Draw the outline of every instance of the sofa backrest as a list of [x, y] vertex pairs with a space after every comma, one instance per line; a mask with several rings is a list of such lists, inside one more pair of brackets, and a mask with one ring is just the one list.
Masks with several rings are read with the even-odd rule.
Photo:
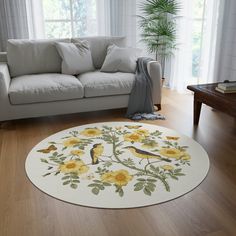
[[70, 39], [48, 40], [29, 40], [13, 39], [9, 39], [7, 45], [7, 60], [10, 72], [11, 77], [15, 77], [17, 76], [29, 74], [48, 73], [61, 73], [61, 59], [59, 55], [55, 46], [55, 42], [70, 42]]
[[93, 60], [94, 65], [96, 69], [100, 69], [101, 68], [106, 56], [107, 51], [107, 47], [111, 44], [116, 44], [117, 46], [124, 47], [126, 46], [126, 38], [124, 37], [117, 37], [99, 36], [95, 36], [93, 37], [89, 37], [73, 38], [72, 37], [71, 42], [75, 43], [79, 40], [87, 40], [89, 43]]
[[12, 39], [8, 40], [7, 47], [7, 60], [10, 72], [11, 77], [13, 77], [30, 74], [49, 73], [61, 73], [61, 63], [62, 61], [60, 55], [59, 55], [55, 46], [55, 42], [71, 42], [75, 43], [79, 40], [87, 40], [89, 43], [93, 60], [94, 65], [97, 70], [101, 68], [106, 56], [107, 48], [110, 44], [115, 44], [118, 46], [122, 47], [126, 46], [126, 41], [125, 37], [115, 37], [95, 36], [93, 37], [86, 37], [67, 39], [59, 39], [37, 40], [30, 40]]

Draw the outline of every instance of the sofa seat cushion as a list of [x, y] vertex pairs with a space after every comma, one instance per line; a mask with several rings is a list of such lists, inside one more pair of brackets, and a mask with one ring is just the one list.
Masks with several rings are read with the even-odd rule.
[[26, 75], [13, 78], [11, 82], [9, 90], [9, 94], [10, 102], [15, 105], [16, 104], [25, 104], [34, 103], [49, 102], [61, 100], [76, 99], [82, 98], [84, 95], [84, 90], [82, 85], [78, 79], [74, 76], [61, 74], [52, 73], [50, 74]]
[[131, 90], [132, 90], [135, 78], [135, 74], [129, 73], [115, 72], [117, 73], [106, 73], [98, 71], [94, 71], [96, 72], [90, 72], [79, 75], [78, 77], [84, 88], [84, 96], [87, 97], [97, 97], [102, 96], [117, 95], [130, 94]]

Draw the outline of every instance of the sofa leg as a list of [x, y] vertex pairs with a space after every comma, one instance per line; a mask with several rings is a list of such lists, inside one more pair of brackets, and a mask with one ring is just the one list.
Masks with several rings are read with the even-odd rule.
[[159, 111], [160, 109], [161, 111], [161, 104], [155, 104], [154, 106], [155, 110]]

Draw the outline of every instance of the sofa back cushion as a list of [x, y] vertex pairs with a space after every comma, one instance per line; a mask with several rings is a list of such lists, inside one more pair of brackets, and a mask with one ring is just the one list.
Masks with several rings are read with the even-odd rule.
[[48, 40], [22, 40], [12, 39], [8, 40], [7, 49], [7, 59], [11, 77], [13, 77], [30, 74], [47, 73], [61, 73], [61, 64], [62, 60], [56, 49], [55, 42], [70, 42], [70, 39], [62, 39], [54, 40], [56, 39]]
[[106, 56], [107, 52], [107, 48], [110, 44], [114, 44], [120, 47], [125, 47], [126, 45], [126, 38], [124, 37], [112, 37], [100, 36], [96, 36], [94, 37], [90, 37], [72, 38], [70, 42], [75, 43], [82, 40], [85, 40], [89, 42], [91, 52], [93, 60], [94, 65], [96, 69], [100, 69], [102, 66]]

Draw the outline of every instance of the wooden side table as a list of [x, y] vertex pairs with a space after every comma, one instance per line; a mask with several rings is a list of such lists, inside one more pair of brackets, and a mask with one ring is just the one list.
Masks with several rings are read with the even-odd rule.
[[236, 93], [228, 94], [224, 94], [219, 92], [214, 89], [217, 85], [217, 83], [212, 83], [214, 84], [209, 84], [191, 85], [187, 86], [188, 89], [194, 92], [194, 125], [198, 125], [200, 116], [202, 103], [203, 103], [211, 107], [226, 113], [232, 116], [236, 119]]

